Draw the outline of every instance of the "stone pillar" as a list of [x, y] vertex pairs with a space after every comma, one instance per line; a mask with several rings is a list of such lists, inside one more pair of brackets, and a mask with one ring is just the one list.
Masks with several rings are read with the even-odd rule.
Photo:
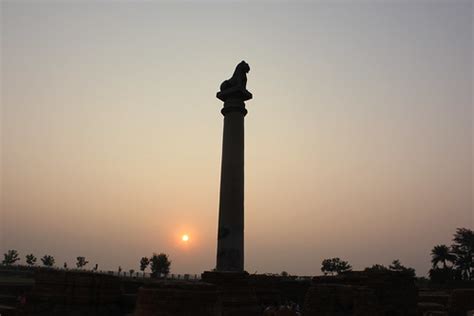
[[225, 102], [221, 112], [224, 116], [224, 125], [220, 190], [218, 240], [216, 270], [220, 272], [244, 272], [244, 266], [244, 118], [247, 113], [244, 101], [252, 99], [252, 94], [246, 90], [246, 74], [249, 70], [248, 64], [242, 62], [237, 67], [232, 78], [223, 82], [221, 86], [221, 91], [217, 93], [217, 98]]
[[226, 95], [218, 93], [218, 97], [224, 102], [224, 106], [221, 112], [224, 116], [224, 125], [220, 190], [219, 213], [218, 239], [217, 262], [216, 267], [217, 271], [223, 271], [244, 272], [244, 118], [247, 113], [244, 101], [249, 99], [253, 96], [248, 92], [246, 94], [241, 91], [235, 91]]
[[246, 90], [247, 79], [246, 74], [250, 69], [248, 64], [243, 61], [238, 64], [232, 77], [221, 84], [217, 97], [225, 103], [221, 111], [224, 116], [223, 146], [222, 153], [218, 233], [217, 262], [215, 271], [207, 271], [202, 274], [202, 281], [216, 285], [217, 289], [217, 299], [216, 306], [217, 314], [221, 316], [256, 316], [261, 315], [257, 302], [254, 288], [250, 283], [249, 275], [244, 270], [244, 118], [247, 113], [244, 102], [252, 98], [252, 94]]

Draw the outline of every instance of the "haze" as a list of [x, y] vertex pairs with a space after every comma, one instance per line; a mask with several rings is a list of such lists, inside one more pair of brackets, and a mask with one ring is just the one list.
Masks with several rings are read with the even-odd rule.
[[[103, 269], [138, 269], [139, 258], [158, 251], [170, 254], [172, 273], [200, 273], [215, 267], [220, 162], [223, 118], [220, 112], [223, 103], [214, 96], [221, 82], [231, 76], [236, 64], [245, 59], [251, 66], [247, 86], [255, 98], [247, 103], [246, 130], [246, 271], [318, 275], [322, 259], [337, 256], [349, 261], [357, 270], [376, 263], [387, 264], [396, 258], [422, 275], [430, 268], [430, 250], [435, 244], [450, 243], [456, 227], [473, 228], [473, 1], [435, 1], [239, 2], [117, 2], [113, 1], [29, 2], [1, 1], [1, 90], [2, 119], [0, 252], [16, 248], [21, 254], [54, 255], [59, 266], [66, 261], [72, 266], [80, 254]], [[185, 232], [191, 238], [185, 248], [180, 241]]]

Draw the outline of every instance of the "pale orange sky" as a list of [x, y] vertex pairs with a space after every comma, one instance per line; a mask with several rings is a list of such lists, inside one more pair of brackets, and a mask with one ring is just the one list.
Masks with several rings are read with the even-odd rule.
[[[303, 275], [319, 274], [321, 259], [337, 256], [349, 261], [357, 270], [376, 263], [387, 264], [397, 258], [424, 275], [430, 267], [429, 253], [434, 244], [450, 243], [456, 227], [473, 228], [473, 101], [473, 6], [471, 1], [429, 2], [376, 1], [223, 3], [207, 2], [27, 2], [1, 1], [1, 200], [0, 251], [15, 248], [22, 254], [54, 255], [59, 266], [66, 260], [71, 266], [80, 254], [103, 269], [137, 269], [140, 257], [163, 251], [171, 255], [173, 273], [199, 273], [215, 266], [222, 123], [221, 102], [214, 96], [221, 82], [231, 76], [235, 65], [244, 58], [250, 65], [248, 88], [255, 98], [247, 103], [245, 168], [246, 268], [249, 272], [286, 272]], [[184, 232], [191, 236], [187, 247], [179, 241]]]

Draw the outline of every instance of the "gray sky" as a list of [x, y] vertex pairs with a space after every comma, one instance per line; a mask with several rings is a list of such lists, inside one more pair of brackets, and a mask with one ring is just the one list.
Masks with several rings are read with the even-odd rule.
[[[450, 243], [456, 227], [473, 228], [473, 99], [473, 1], [399, 1], [275, 2], [109, 2], [87, 1], [55, 2], [1, 1], [1, 76], [2, 136], [0, 252], [14, 247], [22, 253], [53, 254], [58, 264], [73, 263], [80, 254], [103, 269], [138, 268], [139, 257], [162, 251], [171, 255], [173, 273], [198, 273], [215, 266], [220, 158], [222, 130], [221, 102], [214, 96], [221, 82], [230, 77], [236, 64], [244, 59], [251, 65], [247, 86], [255, 98], [247, 103], [246, 130], [246, 269], [250, 272], [282, 272], [306, 275], [319, 273], [321, 259], [337, 256], [349, 261], [357, 270], [376, 263], [387, 264], [397, 258], [423, 275], [430, 268], [429, 253], [434, 244]], [[179, 236], [188, 232], [191, 241], [183, 245]]]

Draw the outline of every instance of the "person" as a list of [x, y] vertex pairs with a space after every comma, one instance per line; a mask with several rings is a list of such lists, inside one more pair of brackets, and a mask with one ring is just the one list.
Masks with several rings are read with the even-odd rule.
[[264, 311], [263, 316], [276, 316], [276, 306], [272, 304], [268, 306], [267, 306]]
[[296, 303], [294, 306], [295, 315], [300, 316], [301, 316], [301, 312], [299, 304]]
[[286, 304], [280, 306], [277, 313], [276, 312], [276, 316], [293, 316], [297, 315], [290, 309], [290, 307]]
[[24, 292], [18, 296], [17, 299], [17, 310], [20, 311], [24, 311], [27, 301], [27, 299], [26, 292]]

